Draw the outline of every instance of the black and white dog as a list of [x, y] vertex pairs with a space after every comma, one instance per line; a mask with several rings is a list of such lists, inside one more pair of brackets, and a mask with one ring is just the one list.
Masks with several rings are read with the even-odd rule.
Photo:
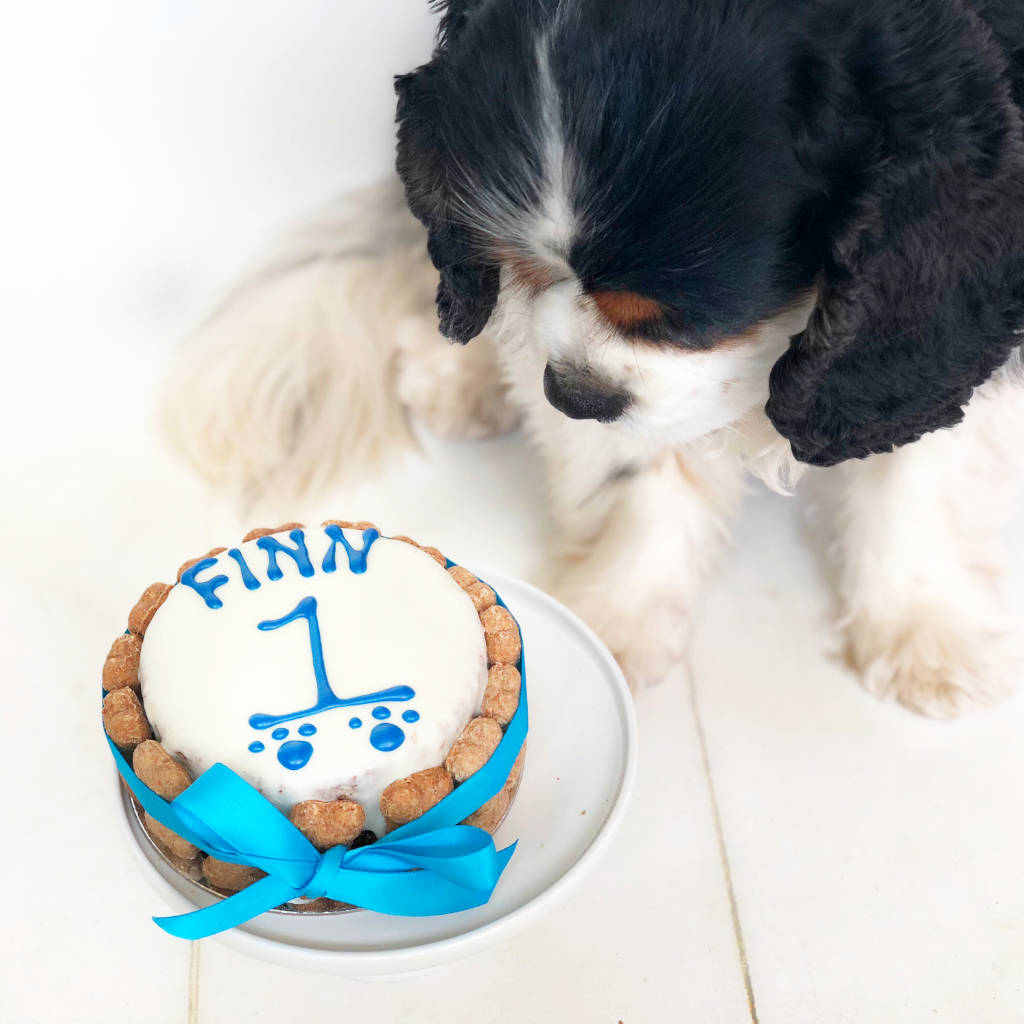
[[[430, 63], [398, 79], [399, 169], [411, 218], [393, 184], [323, 213], [241, 288], [197, 336], [175, 373], [167, 412], [178, 441], [209, 476], [277, 488], [314, 485], [333, 472], [372, 462], [405, 433], [404, 409], [445, 435], [484, 436], [522, 422], [546, 459], [552, 514], [560, 532], [553, 589], [597, 628], [635, 683], [662, 678], [679, 658], [696, 592], [751, 471], [781, 489], [793, 484], [802, 463], [838, 467], [841, 586], [849, 653], [868, 687], [930, 715], [949, 716], [1007, 691], [1023, 666], [1000, 594], [1000, 530], [1011, 512], [1024, 444], [1024, 117], [1024, 12], [1018, 0], [444, 0], [438, 44]], [[446, 347], [438, 338], [435, 299], [442, 334], [468, 348]]]

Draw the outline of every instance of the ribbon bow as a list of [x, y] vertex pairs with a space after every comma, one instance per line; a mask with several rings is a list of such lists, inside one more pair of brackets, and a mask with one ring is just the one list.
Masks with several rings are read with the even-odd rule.
[[522, 683], [519, 706], [491, 759], [425, 814], [378, 839], [373, 845], [352, 849], [338, 845], [321, 854], [273, 805], [226, 765], [217, 762], [171, 802], [163, 800], [142, 782], [107, 736], [121, 776], [145, 810], [161, 823], [220, 860], [254, 866], [266, 872], [266, 877], [214, 904], [180, 916], [153, 918], [162, 929], [180, 938], [199, 939], [236, 926], [291, 899], [324, 896], [381, 913], [408, 916], [432, 916], [465, 910], [487, 903], [517, 844], [498, 850], [487, 831], [459, 823], [501, 791], [525, 739], [528, 727], [525, 664], [521, 661]]

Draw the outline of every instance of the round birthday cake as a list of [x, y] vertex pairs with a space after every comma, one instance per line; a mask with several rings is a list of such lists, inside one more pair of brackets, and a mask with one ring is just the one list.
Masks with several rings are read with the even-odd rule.
[[[329, 521], [313, 529], [297, 524], [250, 532], [237, 546], [216, 549], [181, 566], [176, 584], [151, 584], [131, 611], [127, 632], [115, 640], [103, 669], [105, 728], [144, 785], [171, 801], [215, 763], [225, 764], [286, 814], [318, 849], [366, 844], [421, 815], [484, 765], [496, 748], [519, 703], [521, 640], [517, 623], [489, 586], [433, 549], [403, 537], [386, 538], [370, 523]], [[146, 814], [145, 828], [166, 854], [201, 871], [209, 885], [227, 892], [242, 888], [263, 873], [203, 856], [195, 846]], [[521, 773], [522, 753], [501, 792], [465, 820], [493, 832], [511, 803]]]

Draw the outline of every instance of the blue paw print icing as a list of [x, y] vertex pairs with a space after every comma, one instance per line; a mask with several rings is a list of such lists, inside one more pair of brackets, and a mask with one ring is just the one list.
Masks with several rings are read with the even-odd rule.
[[[281, 743], [276, 752], [277, 759], [282, 766], [290, 770], [298, 770], [305, 766], [311, 758], [314, 752], [313, 745], [306, 740], [288, 740]], [[271, 739], [279, 741], [285, 741], [289, 734], [289, 730], [285, 728], [275, 728], [271, 734]], [[317, 732], [316, 727], [310, 723], [304, 723], [297, 731], [302, 736], [312, 736]], [[266, 749], [265, 744], [257, 740], [249, 744], [248, 750], [253, 753], [261, 753]]]
[[376, 749], [384, 752], [396, 749], [404, 743], [405, 733], [401, 728], [389, 722], [376, 725], [370, 733], [370, 743]]
[[[376, 749], [384, 752], [396, 749], [405, 741], [405, 731], [396, 724], [386, 721], [391, 715], [390, 710], [382, 705], [373, 709], [371, 713], [372, 717], [380, 722], [370, 731], [369, 740], [370, 744]], [[410, 709], [403, 712], [401, 717], [405, 723], [412, 724], [418, 721], [420, 716], [417, 711]], [[355, 729], [362, 728], [363, 722], [359, 717], [351, 717], [348, 723], [350, 728]]]
[[305, 740], [290, 740], [281, 744], [277, 752], [277, 759], [282, 766], [290, 770], [298, 770], [305, 766], [313, 755], [314, 749], [311, 743]]
[[[290, 770], [300, 770], [309, 762], [314, 752], [314, 746], [306, 740], [287, 740], [289, 729], [278, 728], [271, 731], [271, 738], [281, 742], [276, 753], [279, 764]], [[390, 711], [385, 707], [375, 707], [371, 714], [380, 722], [370, 731], [369, 740], [372, 747], [384, 753], [401, 747], [405, 739], [405, 731], [396, 724], [385, 720], [390, 718]], [[308, 737], [316, 734], [317, 728], [311, 723], [305, 723], [296, 730], [300, 736]], [[411, 724], [419, 720], [419, 713], [411, 709], [403, 712], [402, 717], [405, 722]], [[253, 753], [262, 753], [266, 748], [264, 742], [256, 740], [249, 744], [248, 750]], [[349, 728], [360, 729], [363, 721], [356, 716], [349, 720]]]
[[[371, 746], [380, 751], [385, 752], [397, 749], [405, 741], [405, 731], [398, 725], [387, 721], [391, 716], [391, 710], [385, 706], [375, 706], [371, 713], [373, 718], [381, 722], [371, 730], [369, 738]], [[419, 713], [413, 710], [408, 710], [402, 713], [402, 719], [409, 724], [416, 722], [419, 718]]]

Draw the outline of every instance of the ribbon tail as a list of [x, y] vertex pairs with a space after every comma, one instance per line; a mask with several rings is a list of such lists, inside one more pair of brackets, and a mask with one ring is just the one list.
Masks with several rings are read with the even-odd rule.
[[518, 844], [518, 839], [502, 850], [496, 852], [496, 858], [498, 865], [497, 873], [494, 884], [491, 890], [492, 892], [504, 870], [514, 853]]
[[267, 876], [235, 894], [208, 906], [185, 914], [154, 918], [155, 923], [165, 931], [176, 937], [192, 940], [204, 938], [237, 926], [301, 894], [286, 883], [271, 876]]
[[475, 908], [487, 903], [515, 849], [514, 844], [495, 853], [492, 859], [493, 875], [484, 883], [463, 885], [428, 870], [382, 873], [340, 869], [334, 881], [326, 887], [326, 895], [380, 913], [399, 916], [422, 917], [453, 913]]

